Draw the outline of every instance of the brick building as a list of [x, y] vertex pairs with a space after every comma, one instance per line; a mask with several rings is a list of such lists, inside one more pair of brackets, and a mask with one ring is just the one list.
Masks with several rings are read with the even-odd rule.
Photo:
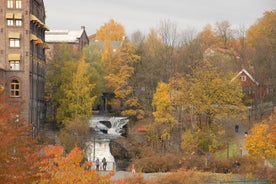
[[45, 66], [46, 62], [45, 51], [47, 45], [45, 42], [45, 31], [49, 29], [45, 26], [45, 9], [43, 0], [0, 0], [0, 86], [4, 87], [4, 94], [9, 97], [9, 101], [17, 103], [22, 103], [22, 112], [18, 112], [25, 120], [33, 125], [34, 135], [38, 134], [39, 130], [45, 119], [44, 85], [45, 81]]

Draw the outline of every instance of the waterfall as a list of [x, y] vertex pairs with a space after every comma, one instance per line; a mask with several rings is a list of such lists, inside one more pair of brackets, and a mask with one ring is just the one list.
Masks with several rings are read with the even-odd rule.
[[120, 137], [124, 134], [126, 130], [124, 128], [127, 124], [129, 120], [125, 117], [118, 117], [98, 116], [94, 116], [90, 119], [89, 124], [90, 122], [90, 127], [94, 129], [96, 133], [92, 135], [90, 140], [87, 143], [87, 148], [86, 152], [88, 160], [90, 161], [94, 161], [98, 158], [101, 162], [104, 157], [105, 157], [107, 162], [107, 170], [114, 170], [116, 167], [115, 160], [113, 156], [110, 151], [110, 147], [109, 144], [111, 139], [115, 139]]

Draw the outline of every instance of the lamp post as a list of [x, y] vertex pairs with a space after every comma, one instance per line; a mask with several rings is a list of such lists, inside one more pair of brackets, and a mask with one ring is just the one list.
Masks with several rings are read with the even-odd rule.
[[95, 161], [95, 151], [96, 153], [95, 146], [95, 136], [94, 134], [93, 141], [93, 161]]

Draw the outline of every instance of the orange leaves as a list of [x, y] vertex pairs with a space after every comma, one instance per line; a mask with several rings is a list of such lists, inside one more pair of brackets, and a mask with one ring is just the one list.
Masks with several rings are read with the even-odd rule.
[[45, 150], [46, 157], [41, 163], [40, 170], [41, 184], [45, 183], [45, 184], [50, 182], [59, 184], [68, 183], [80, 184], [87, 183], [91, 183], [95, 184], [103, 182], [109, 182], [110, 175], [105, 176], [103, 177], [98, 175], [98, 174], [95, 170], [91, 170], [92, 163], [84, 160], [84, 152], [80, 148], [76, 147], [67, 155], [64, 154], [64, 148], [61, 146], [55, 146], [51, 147], [46, 147]]
[[31, 125], [22, 121], [20, 117], [20, 108], [16, 105], [14, 105], [6, 99], [0, 96], [0, 176], [0, 183], [43, 183], [60, 184], [67, 183], [81, 184], [84, 183], [94, 183], [92, 184], [104, 183], [108, 184], [111, 174], [103, 177], [99, 175], [95, 170], [90, 170], [92, 162], [84, 161], [84, 153], [80, 148], [76, 147], [67, 155], [64, 154], [64, 148], [60, 146], [47, 147], [40, 151], [36, 139], [32, 138], [32, 130]]
[[36, 154], [38, 150], [38, 146], [36, 146], [36, 139], [32, 139], [32, 130], [30, 125], [25, 123], [20, 117], [20, 109], [18, 106], [11, 103], [6, 98], [0, 97], [0, 154], [0, 183], [25, 183], [33, 181], [35, 179], [36, 171], [34, 163], [38, 161], [38, 155]]
[[276, 114], [276, 109], [274, 109], [274, 113], [270, 116], [268, 120], [260, 124], [256, 124], [251, 131], [251, 133], [245, 138], [246, 144], [245, 146], [251, 156], [259, 158], [266, 158], [275, 157], [276, 155], [276, 146], [275, 142], [276, 138], [276, 131], [275, 133], [276, 127], [275, 125], [276, 121], [276, 117], [275, 112]]

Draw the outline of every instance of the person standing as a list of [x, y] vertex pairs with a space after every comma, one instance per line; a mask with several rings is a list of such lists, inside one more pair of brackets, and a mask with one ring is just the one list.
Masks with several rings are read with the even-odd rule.
[[239, 131], [239, 125], [235, 125], [235, 132], [238, 133]]
[[135, 168], [135, 164], [132, 164], [132, 174], [135, 174], [136, 172]]
[[103, 170], [106, 171], [107, 162], [105, 156], [102, 161], [103, 165]]
[[100, 162], [98, 158], [97, 158], [95, 162], [96, 164], [96, 171], [99, 171], [99, 163], [100, 165], [99, 161]]

